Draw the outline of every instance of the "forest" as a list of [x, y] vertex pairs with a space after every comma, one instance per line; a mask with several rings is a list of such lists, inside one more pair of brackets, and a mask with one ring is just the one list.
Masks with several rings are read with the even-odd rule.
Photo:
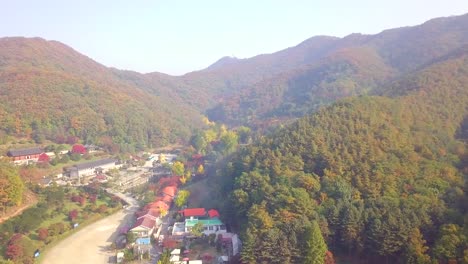
[[[241, 149], [218, 174], [218, 180], [223, 189], [221, 193], [228, 193], [230, 198], [225, 204], [223, 213], [232, 226], [241, 231], [244, 243], [242, 257], [243, 263], [330, 263], [330, 256], [355, 259], [369, 263], [465, 263], [468, 259], [468, 200], [467, 193], [468, 157], [466, 135], [468, 111], [468, 50], [465, 48], [385, 88], [390, 97], [366, 96], [345, 99], [263, 137], [256, 143]], [[315, 243], [323, 239], [325, 243]]]

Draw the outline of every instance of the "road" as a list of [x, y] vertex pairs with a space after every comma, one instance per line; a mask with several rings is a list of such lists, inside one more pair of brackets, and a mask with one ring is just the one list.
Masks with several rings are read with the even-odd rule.
[[133, 214], [138, 208], [138, 202], [131, 197], [118, 193], [113, 193], [122, 198], [131, 205], [127, 208], [87, 226], [81, 230], [62, 241], [51, 249], [45, 253], [43, 264], [61, 264], [65, 263], [70, 264], [94, 263], [98, 264], [103, 263], [111, 263], [115, 256], [114, 252], [108, 250], [109, 245], [113, 242], [118, 234], [118, 230], [133, 218]]

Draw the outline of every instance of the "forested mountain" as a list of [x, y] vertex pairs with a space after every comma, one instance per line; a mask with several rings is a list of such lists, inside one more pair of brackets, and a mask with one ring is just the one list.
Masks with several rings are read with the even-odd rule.
[[108, 144], [115, 144], [132, 148], [136, 146], [163, 145], [189, 135], [191, 128], [202, 122], [198, 110], [188, 105], [161, 80], [161, 84], [153, 82], [151, 93], [144, 89], [145, 81], [144, 75], [135, 73], [135, 82], [121, 77], [132, 74], [107, 68], [82, 55], [65, 45], [54, 41], [47, 41], [37, 38], [32, 39], [20, 38], [2, 38], [0, 42], [0, 111], [0, 133], [22, 137], [32, 137], [39, 143], [45, 138], [58, 141], [71, 135], [81, 138], [84, 142]]
[[375, 35], [352, 34], [343, 38], [315, 37], [296, 46], [273, 54], [259, 56], [249, 59], [233, 61], [226, 65], [221, 65], [214, 68], [208, 68], [205, 72], [216, 73], [224, 78], [234, 91], [221, 98], [220, 103], [208, 111], [209, 118], [234, 125], [260, 123], [270, 120], [296, 118], [315, 111], [321, 107], [343, 97], [368, 94], [392, 81], [416, 70], [459, 48], [468, 43], [468, 14], [463, 16], [434, 19], [418, 26], [387, 30]]
[[264, 124], [268, 125], [275, 120], [293, 120], [347, 96], [387, 94], [384, 90], [403, 77], [440, 59], [468, 43], [468, 15], [434, 19], [419, 26], [387, 30], [375, 35], [352, 34], [343, 38], [323, 36], [312, 37], [296, 46], [271, 54], [259, 55], [249, 59], [223, 58], [206, 69], [181, 76], [171, 76], [160, 73], [143, 74], [105, 67], [59, 42], [40, 39], [14, 38], [0, 38], [0, 101], [0, 134], [35, 138], [38, 143], [44, 138], [55, 140], [71, 135], [93, 143], [105, 142], [130, 147], [149, 145], [162, 145], [188, 135], [193, 127], [199, 127], [200, 114], [206, 114], [212, 119], [232, 126], [241, 125], [255, 126]]
[[468, 44], [392, 84], [385, 90], [394, 97], [362, 96], [341, 100], [278, 131], [239, 151], [220, 174], [218, 180], [223, 189], [219, 192], [230, 197], [225, 206], [226, 219], [242, 231], [244, 246], [242, 257], [244, 263], [310, 263], [311, 254], [319, 252], [322, 260], [325, 256], [325, 248], [311, 250], [309, 246], [317, 244], [318, 236], [310, 232], [317, 223], [329, 249], [336, 255], [353, 256], [362, 262], [377, 263], [384, 261], [388, 263], [449, 263], [462, 263], [468, 259], [468, 209], [467, 188], [468, 162], [466, 134], [468, 115]]

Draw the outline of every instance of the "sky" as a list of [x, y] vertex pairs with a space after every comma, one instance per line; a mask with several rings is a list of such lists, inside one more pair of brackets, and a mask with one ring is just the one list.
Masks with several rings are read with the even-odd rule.
[[352, 33], [375, 34], [390, 28], [418, 25], [432, 18], [468, 13], [468, 0], [394, 0], [390, 1], [368, 0], [283, 0], [238, 0], [234, 1], [214, 0], [72, 0], [3, 0], [0, 6], [0, 37], [14, 36], [39, 37], [64, 43], [81, 53], [106, 66], [145, 73], [157, 71], [173, 75], [178, 75], [205, 68], [224, 56], [234, 56], [238, 58], [247, 58], [260, 54], [271, 53], [296, 45], [312, 36], [323, 35], [342, 37]]

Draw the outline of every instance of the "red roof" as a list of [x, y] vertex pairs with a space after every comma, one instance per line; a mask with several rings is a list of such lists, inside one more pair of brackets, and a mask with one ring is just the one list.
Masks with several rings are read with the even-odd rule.
[[159, 217], [160, 213], [161, 212], [157, 209], [146, 209], [148, 210], [141, 211], [136, 213], [137, 218], [139, 218], [145, 216], [151, 216], [155, 218]]
[[210, 218], [219, 217], [220, 217], [220, 215], [218, 211], [214, 209], [212, 209], [208, 211], [208, 214]]
[[145, 206], [145, 209], [161, 209], [168, 210], [169, 208], [169, 207], [165, 202], [161, 201], [158, 201], [151, 203]]
[[185, 216], [183, 217], [200, 216], [206, 216], [206, 210], [203, 208], [187, 208], [182, 211], [182, 214]]
[[136, 223], [133, 228], [138, 227], [143, 227], [148, 229], [152, 229], [153, 228], [155, 224], [155, 220], [152, 219], [148, 217], [144, 217], [139, 219], [138, 219]]
[[162, 193], [163, 195], [167, 195], [173, 197], [174, 197], [177, 191], [177, 187], [173, 186], [168, 186], [164, 188], [163, 187]]

